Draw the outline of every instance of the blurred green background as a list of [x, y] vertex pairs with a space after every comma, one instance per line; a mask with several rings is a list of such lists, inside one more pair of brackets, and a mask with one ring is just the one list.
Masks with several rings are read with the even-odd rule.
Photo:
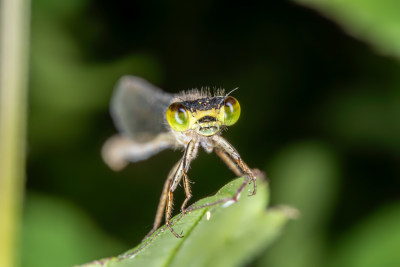
[[[400, 266], [400, 62], [400, 4], [395, 1], [323, 1], [311, 0], [295, 2], [287, 1], [173, 1], [71, 0], [67, 1], [33, 0], [32, 4], [27, 179], [23, 223], [21, 256], [22, 266], [69, 266], [120, 253], [136, 245], [151, 228], [164, 181], [171, 167], [182, 156], [180, 151], [166, 151], [146, 161], [131, 165], [120, 173], [114, 173], [101, 161], [100, 152], [103, 142], [116, 131], [109, 114], [108, 106], [113, 87], [120, 76], [127, 74], [141, 76], [169, 92], [204, 86], [239, 88], [234, 94], [242, 106], [242, 118], [224, 134], [250, 166], [267, 172], [271, 185], [272, 204], [289, 204], [299, 209], [303, 215], [288, 226], [284, 234], [272, 248], [255, 259], [249, 266], [289, 267], [294, 266]], [[216, 156], [200, 152], [190, 171], [194, 201], [212, 194], [235, 176]], [[176, 204], [183, 199], [183, 190], [179, 187]]]

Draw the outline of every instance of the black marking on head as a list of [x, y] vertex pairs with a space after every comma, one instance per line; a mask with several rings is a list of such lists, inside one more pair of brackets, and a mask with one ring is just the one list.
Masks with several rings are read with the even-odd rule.
[[219, 96], [215, 97], [209, 97], [195, 100], [191, 101], [185, 101], [181, 102], [186, 108], [192, 112], [200, 111], [204, 111], [214, 109], [220, 109], [224, 102], [225, 97]]
[[210, 116], [205, 116], [198, 120], [200, 123], [213, 122], [217, 121], [218, 120], [214, 117]]

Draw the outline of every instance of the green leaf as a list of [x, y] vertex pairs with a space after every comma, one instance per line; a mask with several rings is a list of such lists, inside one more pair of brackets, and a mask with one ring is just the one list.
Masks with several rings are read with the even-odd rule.
[[396, 0], [328, 0], [296, 0], [296, 2], [312, 7], [339, 23], [342, 26], [351, 34], [361, 39], [369, 42], [384, 53], [394, 55], [398, 58], [400, 57], [400, 18], [399, 14], [400, 6], [400, 1]]
[[[132, 266], [237, 266], [247, 262], [273, 242], [281, 232], [284, 225], [296, 212], [293, 208], [283, 207], [266, 209], [269, 196], [267, 181], [259, 179], [258, 190], [256, 196], [248, 197], [247, 192], [252, 190], [252, 184], [246, 186], [239, 198], [238, 202], [225, 200], [232, 198], [239, 187], [243, 182], [245, 178], [239, 178], [226, 185], [215, 195], [196, 202], [192, 207], [200, 207], [183, 216], [179, 215], [175, 216], [174, 220], [180, 218], [173, 227], [178, 233], [183, 232], [184, 238], [177, 238], [164, 226], [136, 247], [119, 256], [89, 263], [85, 267], [104, 266], [113, 266], [117, 267]], [[222, 203], [200, 208], [205, 204], [210, 204], [218, 201], [224, 201]]]

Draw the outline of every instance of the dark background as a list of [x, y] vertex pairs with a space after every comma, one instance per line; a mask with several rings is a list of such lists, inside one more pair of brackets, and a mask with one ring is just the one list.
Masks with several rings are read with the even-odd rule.
[[[127, 74], [141, 76], [170, 93], [209, 85], [229, 89], [240, 87], [234, 94], [241, 104], [242, 114], [238, 122], [224, 134], [250, 166], [267, 172], [271, 185], [272, 204], [287, 203], [300, 209], [302, 216], [299, 220], [292, 222], [273, 256], [263, 254], [252, 262], [254, 266], [315, 266], [337, 259], [347, 262], [346, 254], [352, 247], [346, 240], [354, 240], [352, 232], [383, 217], [375, 215], [399, 202], [400, 189], [400, 125], [399, 62], [393, 58], [381, 55], [371, 46], [349, 35], [337, 25], [312, 10], [287, 1], [200, 1], [123, 1], [91, 0], [57, 1], [33, 0], [32, 15], [28, 160], [23, 243], [23, 266], [53, 266], [51, 258], [42, 259], [43, 254], [35, 251], [48, 251], [56, 263], [64, 262], [67, 266], [120, 253], [136, 245], [151, 228], [164, 181], [170, 169], [181, 156], [181, 151], [165, 151], [146, 161], [133, 164], [116, 174], [101, 161], [100, 150], [105, 140], [116, 132], [108, 110], [108, 104], [114, 85], [120, 76]], [[202, 150], [190, 169], [194, 201], [214, 193], [234, 176], [214, 154], [208, 155]], [[291, 245], [298, 251], [313, 242], [303, 261], [293, 265], [278, 256], [280, 252], [291, 253]], [[176, 206], [182, 201], [183, 190], [180, 186]]]

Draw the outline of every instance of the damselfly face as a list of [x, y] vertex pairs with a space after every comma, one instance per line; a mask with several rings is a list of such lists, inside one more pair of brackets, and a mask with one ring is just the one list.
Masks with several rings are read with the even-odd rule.
[[[240, 106], [238, 101], [232, 96], [216, 96], [211, 97], [201, 98], [190, 101], [184, 101], [172, 103], [168, 108], [166, 114], [167, 121], [173, 130], [181, 132], [190, 130], [194, 130], [198, 134], [204, 136], [212, 136], [220, 131], [221, 126], [229, 126], [235, 124], [240, 115]], [[200, 95], [196, 92], [192, 92], [191, 98], [196, 96], [194, 95]]]
[[183, 156], [175, 165], [169, 173], [159, 204], [154, 224], [153, 231], [157, 229], [161, 222], [164, 209], [166, 225], [176, 237], [182, 237], [173, 230], [170, 221], [172, 211], [173, 193], [182, 180], [186, 195], [186, 198], [181, 207], [181, 213], [186, 213], [185, 207], [191, 197], [190, 183], [187, 174], [192, 160], [196, 157], [199, 147], [203, 147], [208, 153], [214, 152], [239, 176], [246, 175], [247, 178], [234, 197], [235, 201], [248, 181], [255, 183], [252, 195], [256, 193], [256, 177], [247, 165], [243, 161], [234, 147], [221, 137], [221, 128], [235, 124], [238, 120], [241, 112], [239, 102], [233, 97], [221, 90], [217, 90], [213, 96], [208, 90], [192, 90], [178, 94], [172, 94], [166, 93], [140, 78], [132, 76], [126, 76], [121, 79], [116, 88], [111, 103], [111, 114], [120, 134], [110, 138], [103, 147], [102, 154], [106, 163], [115, 170], [120, 170], [129, 162], [134, 162], [146, 159], [162, 150], [169, 148], [183, 147], [185, 151]]

